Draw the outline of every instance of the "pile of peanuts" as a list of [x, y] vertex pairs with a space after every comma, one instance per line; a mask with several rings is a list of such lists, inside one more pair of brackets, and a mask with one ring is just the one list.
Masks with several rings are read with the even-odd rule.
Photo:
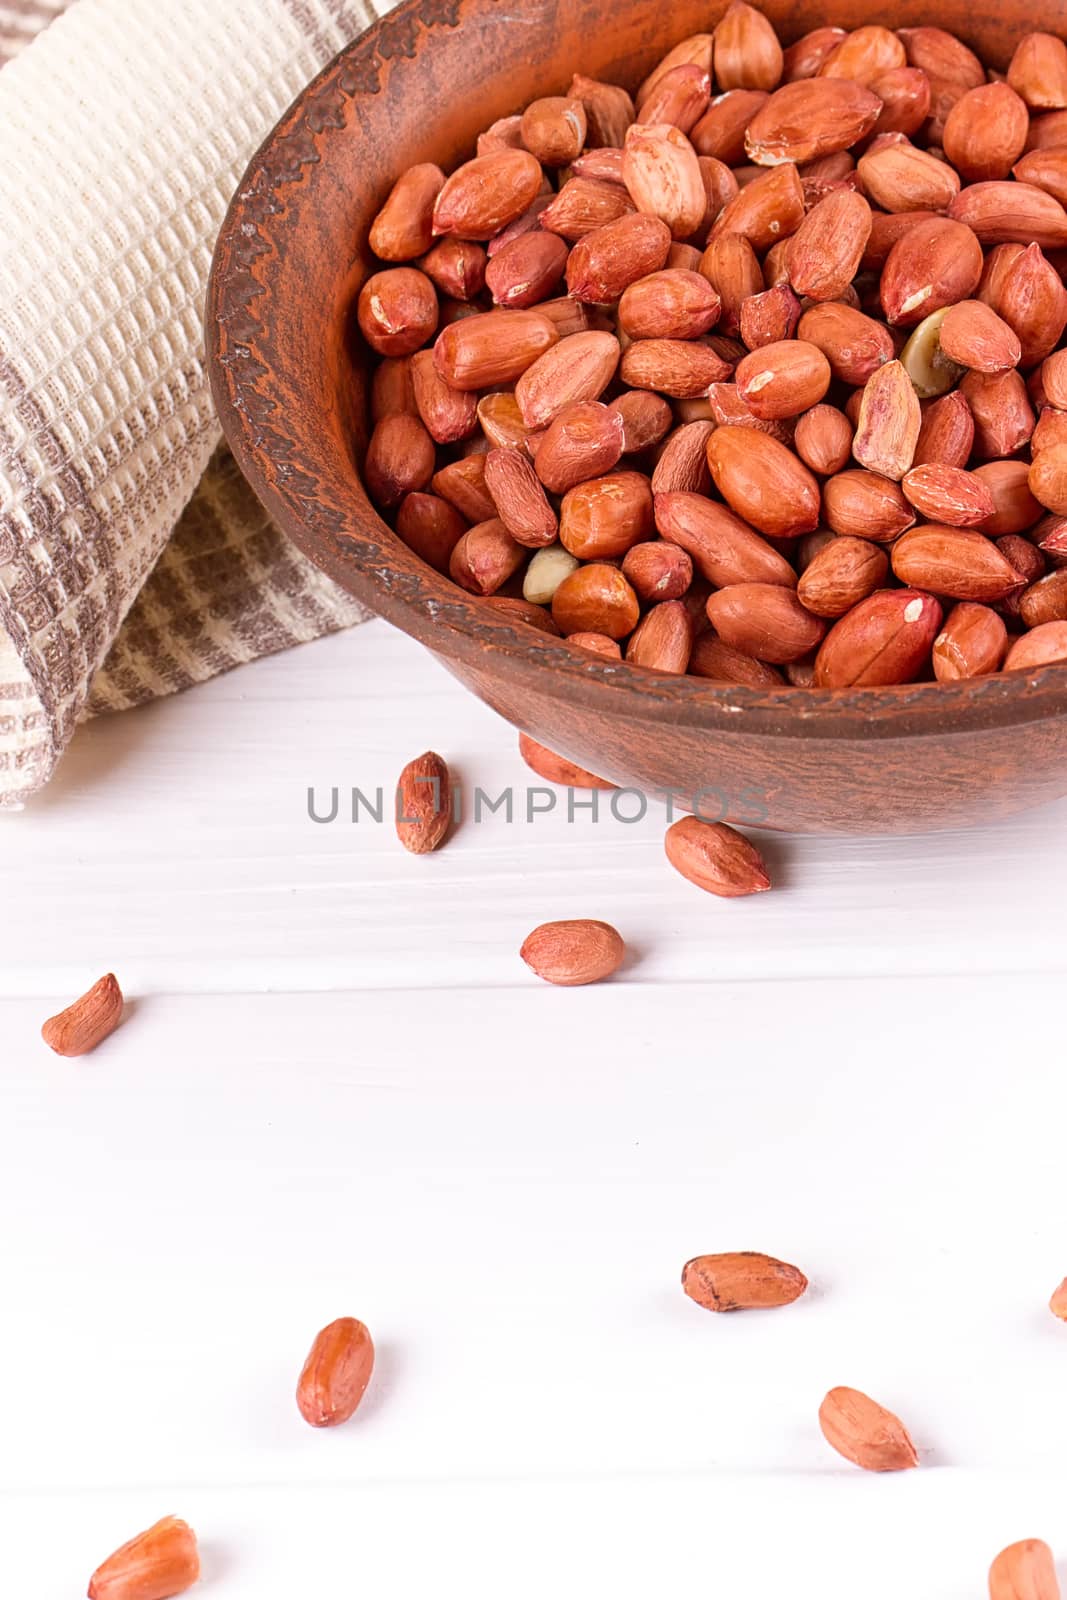
[[1067, 660], [1067, 350], [1058, 349], [1067, 321], [1067, 46], [1049, 34], [1024, 36], [1004, 78], [943, 29], [821, 28], [784, 49], [761, 12], [737, 2], [714, 28], [674, 47], [636, 92], [576, 74], [566, 94], [538, 99], [481, 134], [475, 157], [449, 175], [427, 162], [400, 176], [369, 231], [379, 261], [359, 293], [358, 324], [376, 356], [364, 480], [370, 497], [419, 557], [497, 610], [585, 649], [665, 672], [761, 686], [840, 687], [961, 678]]

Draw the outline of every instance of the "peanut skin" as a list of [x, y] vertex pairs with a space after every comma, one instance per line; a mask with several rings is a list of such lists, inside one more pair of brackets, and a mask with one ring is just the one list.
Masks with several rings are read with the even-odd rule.
[[340, 1318], [323, 1329], [317, 1336], [300, 1375], [297, 1391], [297, 1403], [304, 1420], [315, 1428], [339, 1426], [351, 1418], [360, 1404], [371, 1379], [374, 1362], [374, 1347], [369, 1332], [363, 1323], [353, 1318]]

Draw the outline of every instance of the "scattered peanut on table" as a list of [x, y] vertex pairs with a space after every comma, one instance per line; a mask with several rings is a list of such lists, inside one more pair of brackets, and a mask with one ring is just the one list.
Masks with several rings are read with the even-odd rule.
[[1007, 1547], [999, 1553], [992, 1564], [989, 1574], [989, 1600], [1060, 1600], [1060, 1589], [1052, 1551], [1044, 1541], [1030, 1538], [1022, 1540]]
[[694, 1257], [685, 1264], [682, 1274], [682, 1286], [686, 1294], [705, 1309], [719, 1312], [780, 1307], [791, 1303], [803, 1295], [808, 1286], [808, 1279], [798, 1268], [770, 1256], [756, 1252], [728, 1252]]
[[317, 1335], [300, 1375], [297, 1391], [298, 1408], [306, 1421], [315, 1428], [333, 1427], [348, 1421], [361, 1403], [372, 1376], [375, 1352], [370, 1333], [364, 1324], [355, 1318], [343, 1317], [330, 1324]]
[[200, 1577], [200, 1562], [196, 1537], [186, 1522], [169, 1515], [115, 1551], [93, 1574], [88, 1589], [89, 1600], [168, 1600], [193, 1586]]
[[550, 983], [563, 987], [583, 986], [609, 977], [618, 969], [625, 957], [625, 944], [617, 930], [605, 922], [589, 919], [572, 919], [541, 924], [528, 935], [521, 948], [522, 959], [540, 977]]
[[919, 1466], [919, 1458], [909, 1434], [900, 1419], [861, 1391], [847, 1387], [836, 1387], [826, 1395], [819, 1410], [819, 1423], [827, 1442], [846, 1459], [867, 1471], [888, 1472], [913, 1468]]
[[91, 1052], [119, 1026], [123, 1016], [124, 998], [117, 980], [110, 972], [102, 978], [85, 994], [63, 1011], [45, 1022], [41, 1030], [44, 1041], [57, 1054], [68, 1057], [80, 1056]]
[[410, 853], [425, 854], [434, 851], [443, 843], [452, 819], [453, 801], [451, 774], [443, 758], [435, 752], [427, 751], [423, 755], [408, 762], [401, 773], [396, 792], [396, 829], [399, 840]]

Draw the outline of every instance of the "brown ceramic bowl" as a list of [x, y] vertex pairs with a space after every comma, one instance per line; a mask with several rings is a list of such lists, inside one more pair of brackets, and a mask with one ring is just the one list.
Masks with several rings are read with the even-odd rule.
[[[952, 685], [927, 684], [851, 691], [759, 690], [667, 676], [604, 660], [502, 617], [422, 564], [380, 519], [361, 488], [359, 469], [367, 437], [368, 352], [352, 334], [354, 297], [369, 268], [368, 227], [396, 177], [412, 163], [433, 159], [448, 169], [470, 154], [478, 131], [539, 95], [563, 92], [575, 70], [633, 86], [676, 40], [714, 26], [726, 0], [677, 0], [669, 9], [646, 0], [618, 0], [610, 8], [590, 0], [409, 0], [349, 47], [305, 90], [257, 154], [238, 190], [217, 245], [208, 303], [208, 352], [217, 407], [235, 457], [268, 511], [312, 560], [375, 610], [420, 640], [488, 704], [543, 743], [619, 784], [689, 796], [712, 789], [733, 819], [800, 831], [858, 833], [926, 831], [983, 822], [1067, 793], [1067, 665]], [[895, 0], [891, 20], [896, 27], [935, 21], [959, 33], [991, 63], [1005, 69], [1018, 34], [1032, 27], [1058, 31], [1062, 15], [1052, 0], [975, 11], [963, 0], [941, 0], [933, 18], [926, 0]], [[765, 0], [785, 43], [828, 21], [852, 26], [886, 19], [884, 5], [846, 0], [831, 15], [815, 0]]]

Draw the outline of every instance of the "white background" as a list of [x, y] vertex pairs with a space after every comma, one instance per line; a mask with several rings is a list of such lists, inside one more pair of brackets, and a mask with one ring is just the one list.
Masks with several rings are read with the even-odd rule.
[[[732, 1595], [744, 1600], [976, 1600], [995, 1551], [1024, 1535], [1048, 1538], [1067, 1566], [1067, 1331], [1045, 1308], [1067, 1265], [1064, 1188], [1064, 933], [1067, 803], [982, 832], [907, 840], [766, 839], [776, 890], [736, 904], [700, 894], [665, 865], [660, 813], [630, 827], [610, 819], [467, 822], [434, 858], [408, 857], [386, 825], [310, 822], [306, 789], [390, 788], [406, 759], [434, 746], [472, 789], [534, 785], [510, 730], [410, 641], [378, 622], [80, 733], [53, 787], [23, 814], [0, 820], [0, 1020], [4, 1074], [0, 1185], [4, 1221], [0, 1542], [6, 1593], [21, 1600], [68, 1600], [112, 1547], [166, 1513], [187, 1517], [202, 1538], [206, 1597], [271, 1600], [367, 1593], [378, 1599]], [[292, 1395], [314, 1332], [339, 1314], [366, 1320], [380, 1352], [371, 1391], [353, 1422], [326, 1434], [306, 1428]], [[691, 1254], [748, 1247], [794, 1260], [813, 1281], [801, 1303], [774, 1313], [714, 1317], [682, 1296], [678, 1272]], [[902, 1415], [922, 1454], [920, 1471], [878, 1478], [849, 1467], [823, 1443], [815, 1418], [824, 1390], [839, 1382], [862, 1387]], [[517, 958], [521, 939], [540, 919], [604, 917], [626, 936], [632, 956], [612, 983], [573, 992], [542, 986]], [[123, 1028], [92, 1057], [64, 1062], [40, 1043], [39, 1024], [111, 968], [133, 1002]]]

